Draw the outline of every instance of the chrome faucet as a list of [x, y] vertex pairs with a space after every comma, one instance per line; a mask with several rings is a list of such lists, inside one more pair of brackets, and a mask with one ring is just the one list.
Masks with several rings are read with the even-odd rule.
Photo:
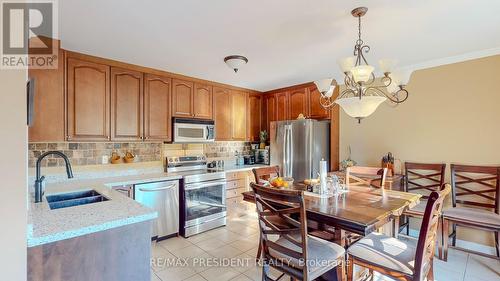
[[47, 151], [39, 156], [36, 163], [36, 169], [35, 192], [35, 203], [37, 203], [42, 202], [42, 198], [44, 193], [43, 182], [45, 178], [44, 176], [40, 176], [41, 168], [41, 163], [44, 158], [49, 155], [57, 155], [64, 159], [66, 167], [66, 170], [68, 178], [73, 178], [73, 176], [71, 164], [69, 160], [65, 154], [59, 151]]

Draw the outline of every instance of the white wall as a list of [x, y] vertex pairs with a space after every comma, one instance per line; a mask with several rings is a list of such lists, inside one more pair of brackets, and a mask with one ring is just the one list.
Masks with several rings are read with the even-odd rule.
[[16, 70], [0, 70], [0, 125], [2, 152], [0, 156], [0, 241], [0, 280], [7, 280], [18, 281], [26, 280], [26, 252], [27, 202], [27, 139], [26, 114], [26, 71]]

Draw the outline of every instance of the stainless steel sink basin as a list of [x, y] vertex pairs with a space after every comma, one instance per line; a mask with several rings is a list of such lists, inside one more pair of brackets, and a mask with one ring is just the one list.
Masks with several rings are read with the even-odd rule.
[[82, 205], [101, 202], [110, 200], [101, 194], [94, 190], [87, 190], [83, 191], [78, 191], [76, 192], [57, 194], [45, 196], [49, 205], [50, 209], [55, 209], [64, 208]]

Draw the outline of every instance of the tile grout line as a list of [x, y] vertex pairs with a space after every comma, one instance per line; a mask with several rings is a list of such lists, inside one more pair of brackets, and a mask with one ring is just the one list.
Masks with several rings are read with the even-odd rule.
[[465, 267], [462, 278], [462, 281], [465, 281], [465, 277], [467, 272], [467, 269], [469, 265], [470, 254], [468, 252], [467, 254], [467, 258], [466, 262]]

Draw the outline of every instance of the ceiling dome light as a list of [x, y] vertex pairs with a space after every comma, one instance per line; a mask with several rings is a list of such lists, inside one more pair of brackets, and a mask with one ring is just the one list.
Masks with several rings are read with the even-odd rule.
[[228, 66], [229, 67], [234, 70], [235, 73], [237, 73], [240, 67], [248, 63], [248, 59], [246, 57], [239, 55], [232, 55], [224, 58], [224, 61]]

